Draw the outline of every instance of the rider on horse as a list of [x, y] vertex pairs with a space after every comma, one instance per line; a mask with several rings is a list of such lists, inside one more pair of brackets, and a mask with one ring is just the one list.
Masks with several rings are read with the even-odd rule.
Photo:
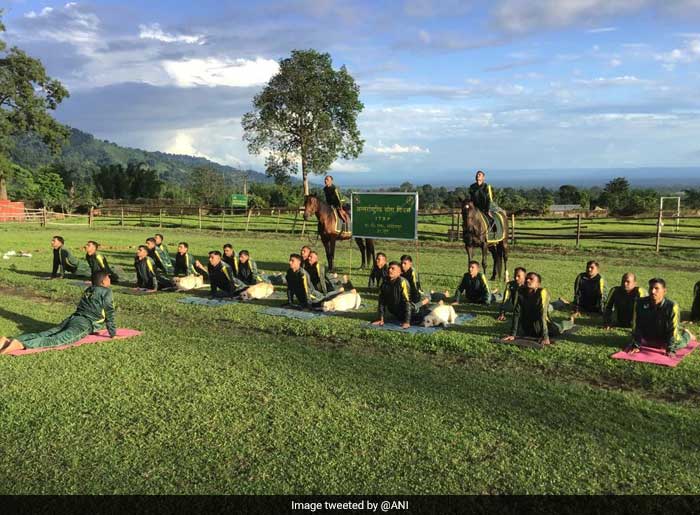
[[476, 172], [476, 181], [469, 188], [470, 199], [476, 208], [477, 208], [484, 214], [488, 221], [490, 229], [490, 231], [494, 224], [494, 213], [497, 209], [493, 199], [493, 191], [490, 185], [485, 182], [485, 173], [480, 170]]
[[349, 230], [349, 224], [348, 213], [343, 208], [339, 190], [333, 183], [333, 178], [331, 175], [327, 175], [324, 180], [325, 185], [323, 190], [325, 195], [326, 203], [332, 207], [338, 214], [345, 225], [345, 230]]

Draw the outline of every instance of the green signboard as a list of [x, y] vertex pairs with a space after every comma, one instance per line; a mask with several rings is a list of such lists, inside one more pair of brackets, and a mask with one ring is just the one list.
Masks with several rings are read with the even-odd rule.
[[248, 196], [244, 194], [232, 194], [230, 197], [230, 207], [235, 208], [237, 207], [246, 208], [248, 207]]
[[352, 216], [351, 220], [353, 237], [362, 237], [378, 239], [417, 240], [418, 193], [414, 192], [381, 193], [377, 192], [354, 192], [351, 196]]

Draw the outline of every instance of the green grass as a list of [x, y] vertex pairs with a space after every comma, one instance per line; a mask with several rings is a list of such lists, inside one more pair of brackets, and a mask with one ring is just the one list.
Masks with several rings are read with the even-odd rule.
[[[583, 319], [581, 332], [541, 352], [488, 342], [506, 331], [506, 324], [495, 322], [493, 308], [465, 309], [478, 315], [471, 325], [425, 336], [369, 331], [365, 323], [374, 317], [375, 296], [361, 290], [368, 308], [350, 315], [302, 321], [262, 315], [258, 304], [208, 308], [177, 303], [182, 294], [130, 297], [115, 287], [119, 325], [146, 331], [142, 337], [23, 357], [0, 359], [0, 433], [5, 437], [0, 455], [0, 493], [696, 493], [700, 448], [694, 439], [699, 428], [700, 359], [694, 353], [675, 369], [612, 360], [608, 356], [628, 340], [625, 331], [602, 332], [595, 319]], [[0, 225], [0, 253], [10, 249], [33, 251], [33, 259], [0, 260], [0, 335], [42, 329], [70, 315], [81, 291], [69, 281], [42, 281], [37, 277], [50, 269], [49, 239], [56, 230]], [[609, 284], [631, 267], [644, 279], [660, 274], [668, 281], [672, 298], [688, 309], [694, 282], [700, 279], [697, 252], [690, 250], [657, 256], [641, 250], [597, 252]], [[237, 249], [248, 248], [262, 270], [283, 271], [288, 254], [311, 240], [287, 236], [169, 230], [165, 234], [171, 250], [178, 240], [187, 240], [196, 257], [231, 240]], [[393, 258], [407, 251], [415, 256], [425, 289], [453, 289], [464, 271], [466, 256], [458, 244], [434, 243], [415, 245], [396, 242], [379, 246]], [[509, 266], [523, 265], [541, 272], [553, 295], [571, 297], [572, 282], [590, 255], [574, 249], [515, 248]], [[129, 268], [135, 248], [153, 229], [61, 228], [73, 252], [90, 237], [102, 242], [110, 262]], [[346, 242], [339, 250], [340, 271], [359, 265], [359, 253]], [[367, 276], [352, 269], [354, 283], [365, 286]]]

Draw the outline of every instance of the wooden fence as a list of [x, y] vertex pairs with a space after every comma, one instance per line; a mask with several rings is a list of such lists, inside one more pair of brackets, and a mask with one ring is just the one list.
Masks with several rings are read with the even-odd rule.
[[[304, 221], [303, 210], [294, 208], [239, 209], [221, 208], [205, 208], [178, 206], [126, 206], [96, 208], [85, 214], [61, 214], [41, 209], [25, 210], [24, 223], [38, 223], [44, 226], [137, 227], [175, 228], [201, 230], [290, 234], [302, 236], [316, 231], [316, 220]], [[657, 253], [664, 247], [692, 246], [700, 249], [700, 216], [663, 216], [660, 211], [657, 216], [605, 218], [579, 216], [575, 218], [549, 217], [509, 217], [508, 239], [511, 245], [532, 244], [565, 245], [579, 247], [604, 242], [613, 246], [640, 246], [653, 248]], [[419, 239], [438, 241], [462, 241], [462, 221], [460, 210], [434, 210], [419, 212]]]

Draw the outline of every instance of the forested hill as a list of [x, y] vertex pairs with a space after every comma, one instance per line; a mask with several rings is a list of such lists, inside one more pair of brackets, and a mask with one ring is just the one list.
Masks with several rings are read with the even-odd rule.
[[126, 165], [130, 162], [144, 162], [159, 172], [160, 179], [166, 182], [172, 182], [183, 185], [190, 171], [198, 167], [207, 167], [226, 175], [234, 184], [247, 176], [250, 182], [272, 183], [272, 179], [261, 173], [251, 170], [244, 170], [216, 163], [205, 158], [148, 151], [120, 146], [114, 143], [96, 138], [90, 134], [72, 128], [70, 137], [59, 155], [52, 155], [46, 146], [35, 136], [24, 136], [16, 139], [16, 144], [10, 155], [13, 162], [25, 168], [35, 169], [56, 161], [62, 162], [67, 168], [78, 171], [86, 176], [101, 165], [116, 164]]

